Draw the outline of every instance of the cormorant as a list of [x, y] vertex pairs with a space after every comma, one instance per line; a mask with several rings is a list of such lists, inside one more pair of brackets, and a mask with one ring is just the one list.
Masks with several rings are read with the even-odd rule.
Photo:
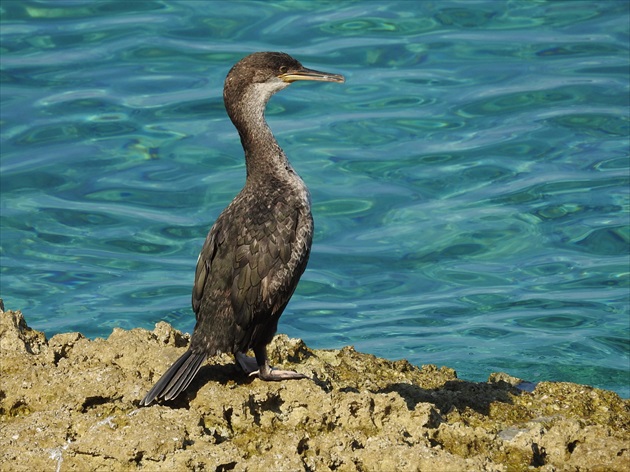
[[[188, 387], [207, 357], [224, 352], [233, 353], [238, 363], [246, 373], [267, 380], [302, 379], [304, 375], [293, 371], [277, 370], [269, 366], [266, 349], [277, 329], [277, 323], [306, 267], [310, 252], [313, 230], [309, 191], [303, 181], [293, 169], [265, 121], [264, 113], [266, 105], [272, 95], [298, 80], [344, 82], [344, 76], [307, 69], [288, 54], [275, 52], [258, 52], [245, 57], [232, 68], [226, 77], [223, 96], [227, 113], [238, 131], [245, 154], [247, 176], [245, 186], [218, 218], [210, 230], [198, 258], [192, 294], [192, 306], [197, 318], [189, 348], [166, 372], [139, 404], [148, 405], [156, 399], [172, 400]], [[255, 359], [244, 355], [250, 348], [254, 351]]]

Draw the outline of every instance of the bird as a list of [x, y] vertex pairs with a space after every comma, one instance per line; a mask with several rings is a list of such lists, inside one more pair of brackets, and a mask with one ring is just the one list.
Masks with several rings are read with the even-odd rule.
[[[297, 81], [316, 81], [342, 83], [346, 80], [342, 75], [322, 72], [306, 68], [297, 60], [284, 52], [256, 52], [243, 58], [232, 67], [225, 79], [223, 97], [227, 113], [238, 132], [245, 156], [246, 180], [243, 188], [218, 217], [208, 233], [197, 261], [192, 292], [192, 305], [196, 321], [188, 350], [168, 369], [140, 402], [140, 406], [147, 406], [156, 400], [173, 400], [188, 387], [207, 358], [223, 353], [233, 353], [238, 366], [247, 374], [268, 381], [277, 381], [307, 378], [303, 374], [293, 371], [276, 369], [269, 365], [266, 349], [276, 332], [278, 321], [294, 292], [309, 259], [314, 230], [309, 189], [292, 167], [265, 120], [265, 108], [272, 95]], [[251, 349], [255, 358], [245, 355]]]

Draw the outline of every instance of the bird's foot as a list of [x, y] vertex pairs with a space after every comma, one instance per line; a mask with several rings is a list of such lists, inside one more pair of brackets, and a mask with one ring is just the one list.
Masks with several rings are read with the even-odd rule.
[[278, 381], [296, 379], [300, 379], [307, 378], [307, 376], [303, 374], [294, 371], [286, 370], [275, 369], [268, 365], [266, 362], [263, 366], [259, 366], [258, 371], [248, 374], [251, 376], [257, 375], [261, 380], [270, 381]]
[[275, 369], [266, 362], [264, 363], [262, 367], [258, 365], [256, 359], [253, 357], [248, 356], [241, 352], [236, 352], [235, 357], [238, 364], [245, 373], [250, 377], [257, 376], [262, 380], [269, 381], [276, 381], [307, 378], [307, 376], [303, 374], [294, 371]]

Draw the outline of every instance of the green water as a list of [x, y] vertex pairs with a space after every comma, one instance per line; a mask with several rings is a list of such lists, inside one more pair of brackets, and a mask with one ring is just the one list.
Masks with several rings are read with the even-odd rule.
[[246, 176], [238, 137], [223, 110], [221, 83], [230, 67], [243, 56], [257, 50], [283, 50], [310, 67], [346, 75], [346, 84], [295, 84], [271, 100], [266, 116], [281, 145], [311, 190], [316, 231], [310, 264], [280, 324], [280, 331], [303, 338], [311, 347], [336, 348], [348, 344], [383, 357], [452, 366], [463, 379], [484, 380], [493, 371], [505, 371], [530, 381], [563, 380], [596, 385], [629, 396], [630, 321], [628, 307], [629, 240], [629, 7], [626, 1], [369, 1], [365, 2], [27, 1], [0, 2], [1, 130], [1, 294], [7, 308], [24, 310], [30, 325], [49, 334], [78, 330], [89, 336], [108, 336], [113, 327], [151, 327], [162, 318], [189, 332], [195, 324], [189, 299], [197, 254], [213, 220], [240, 189]]

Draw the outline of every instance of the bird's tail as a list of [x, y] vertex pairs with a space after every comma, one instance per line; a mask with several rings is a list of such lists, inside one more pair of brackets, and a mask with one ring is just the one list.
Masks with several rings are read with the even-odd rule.
[[157, 399], [171, 400], [177, 396], [186, 389], [196, 375], [208, 355], [204, 353], [194, 353], [189, 349], [167, 370], [154, 386], [140, 402], [140, 406], [147, 406]]

